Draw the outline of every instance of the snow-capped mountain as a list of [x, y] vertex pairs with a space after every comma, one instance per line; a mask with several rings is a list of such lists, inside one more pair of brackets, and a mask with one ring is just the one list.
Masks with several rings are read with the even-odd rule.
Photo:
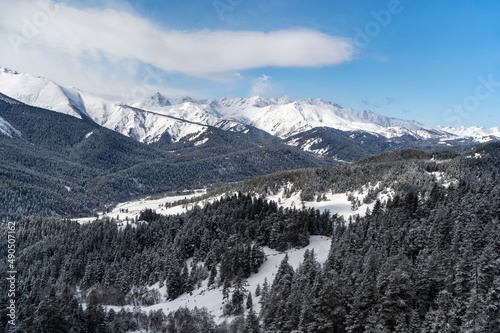
[[424, 125], [414, 121], [407, 121], [394, 118], [385, 117], [366, 110], [361, 111], [343, 108], [331, 102], [319, 99], [304, 99], [296, 101], [287, 96], [267, 99], [260, 97], [245, 98], [200, 100], [196, 101], [186, 98], [170, 100], [158, 93], [132, 105], [142, 109], [155, 111], [193, 121], [215, 126], [223, 119], [256, 127], [272, 135], [285, 139], [297, 134], [319, 127], [328, 127], [346, 131], [362, 131], [383, 136], [387, 138], [397, 137], [407, 134], [420, 138], [438, 137], [447, 134], [439, 128]]
[[288, 140], [290, 144], [299, 146], [297, 136], [307, 132], [309, 143], [318, 141], [310, 135], [312, 129], [319, 128], [329, 128], [347, 132], [357, 132], [366, 133], [389, 140], [410, 135], [417, 140], [434, 139], [444, 140], [469, 139], [479, 142], [483, 142], [500, 138], [500, 128], [448, 128], [426, 125], [416, 122], [382, 116], [367, 110], [356, 110], [342, 107], [332, 102], [320, 99], [308, 99], [294, 100], [287, 96], [279, 98], [263, 98], [258, 96], [250, 98], [229, 98], [196, 100], [189, 97], [182, 97], [170, 99], [158, 93], [130, 105], [112, 102], [74, 88], [64, 87], [45, 78], [19, 73], [0, 66], [0, 92], [24, 103], [64, 113], [79, 118], [90, 119], [98, 124], [145, 143], [153, 143], [167, 133], [173, 143], [186, 137], [205, 132], [208, 126], [236, 132], [247, 132], [251, 126], [277, 137]]
[[487, 142], [496, 139], [500, 138], [500, 127], [494, 127], [490, 128], [474, 126], [470, 127], [461, 126], [456, 128], [450, 127], [439, 127], [444, 131], [452, 134], [460, 138], [472, 138], [478, 142]]
[[228, 130], [236, 132], [243, 132], [249, 129], [244, 123], [229, 119], [219, 112], [213, 105], [217, 100], [201, 100], [197, 101], [189, 97], [181, 97], [170, 100], [159, 93], [155, 94], [141, 101], [132, 104], [132, 106], [143, 110], [152, 111], [163, 115], [177, 118], [192, 122], [216, 127], [224, 130]]
[[82, 119], [89, 119], [100, 125], [113, 130], [142, 142], [150, 143], [159, 140], [164, 133], [168, 133], [172, 141], [177, 141], [186, 136], [197, 133], [203, 133], [206, 129], [205, 125], [184, 121], [152, 112], [147, 112], [109, 101], [74, 88], [64, 87], [42, 77], [37, 77], [27, 74], [23, 74], [4, 68], [0, 68], [0, 92], [29, 105], [40, 107], [70, 115]]
[[362, 131], [380, 135], [389, 138], [409, 134], [421, 139], [443, 134], [435, 128], [412, 121], [408, 121], [382, 116], [366, 110], [361, 111], [343, 108], [334, 103], [320, 99], [303, 99], [295, 101], [286, 95], [278, 99], [274, 98], [266, 99], [259, 97], [230, 99], [224, 98], [211, 104], [215, 108], [227, 118], [257, 127], [269, 133], [282, 138], [287, 138], [296, 134], [304, 132], [317, 127], [328, 127], [345, 131]]

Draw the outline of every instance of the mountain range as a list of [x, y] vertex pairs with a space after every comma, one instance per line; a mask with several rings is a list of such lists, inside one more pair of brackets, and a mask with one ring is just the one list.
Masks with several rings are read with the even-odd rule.
[[318, 155], [349, 161], [355, 160], [362, 156], [344, 156], [337, 148], [348, 145], [356, 145], [364, 147], [377, 142], [378, 149], [362, 148], [371, 153], [375, 153], [418, 145], [432, 145], [436, 147], [455, 146], [464, 143], [484, 142], [500, 139], [500, 128], [466, 127], [454, 128], [426, 125], [413, 121], [387, 117], [365, 110], [356, 110], [342, 107], [332, 102], [320, 99], [306, 99], [294, 100], [287, 96], [279, 98], [263, 98], [258, 96], [246, 98], [195, 99], [189, 97], [167, 98], [158, 92], [142, 100], [131, 103], [113, 102], [77, 89], [62, 86], [48, 79], [27, 74], [22, 74], [0, 66], [0, 92], [24, 103], [62, 113], [78, 118], [91, 120], [97, 124], [144, 143], [151, 144], [161, 140], [174, 143], [189, 137], [201, 144], [206, 143], [198, 138], [212, 126], [227, 131], [242, 133], [247, 132], [251, 128], [258, 129], [283, 140], [287, 144]]
[[335, 163], [303, 151], [295, 147], [284, 144], [281, 140], [250, 127], [243, 133], [227, 131], [208, 125], [205, 131], [189, 135], [174, 143], [167, 134], [154, 143], [146, 144], [101, 126], [90, 120], [31, 106], [0, 94], [0, 195], [0, 220], [18, 219], [32, 214], [74, 216], [81, 213], [87, 215], [114, 202], [134, 197], [169, 191], [197, 188], [240, 180], [281, 170], [328, 165]]

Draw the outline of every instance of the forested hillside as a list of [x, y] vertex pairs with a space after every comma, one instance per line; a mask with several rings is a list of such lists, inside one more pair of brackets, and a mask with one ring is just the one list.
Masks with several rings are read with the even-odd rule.
[[418, 149], [408, 149], [371, 156], [351, 164], [331, 167], [309, 168], [284, 171], [253, 178], [234, 184], [229, 184], [209, 191], [206, 197], [239, 191], [264, 196], [268, 194], [274, 194], [284, 189], [286, 197], [299, 192], [303, 201], [322, 200], [317, 196], [326, 193], [343, 193], [348, 191], [359, 190], [370, 183], [373, 188], [363, 195], [368, 202], [375, 200], [379, 192], [390, 189], [400, 194], [411, 192], [419, 193], [423, 195], [430, 192], [436, 184], [447, 185], [457, 182], [462, 179], [473, 182], [496, 179], [497, 167], [500, 157], [500, 143], [491, 143], [466, 152], [449, 149], [430, 151]]
[[[48, 318], [39, 315], [36, 305], [55, 301], [63, 291], [65, 299], [72, 298], [77, 288], [82, 291], [78, 296], [80, 301], [111, 305], [140, 304], [149, 305], [157, 303], [164, 298], [173, 299], [184, 293], [192, 292], [201, 281], [208, 279], [208, 286], [220, 286], [234, 295], [243, 290], [242, 281], [258, 270], [265, 258], [261, 246], [267, 246], [281, 251], [294, 247], [302, 247], [308, 244], [310, 235], [327, 235], [332, 233], [332, 226], [340, 220], [327, 214], [319, 214], [313, 210], [303, 211], [278, 209], [276, 204], [241, 195], [221, 199], [202, 208], [198, 208], [181, 216], [159, 216], [150, 211], [143, 212], [136, 227], [129, 224], [119, 228], [113, 220], [82, 225], [66, 220], [50, 218], [31, 218], [18, 222], [16, 226], [17, 270], [24, 273], [18, 274], [18, 312], [22, 330], [30, 331], [39, 326], [53, 327], [55, 318], [66, 318], [63, 325], [71, 326], [78, 307], [57, 310], [60, 315]], [[227, 309], [227, 315], [239, 315], [243, 312], [242, 304], [235, 300], [234, 306]], [[155, 285], [166, 286], [166, 296], [145, 287]], [[1, 290], [6, 290], [8, 284], [5, 280], [0, 282]], [[1, 265], [0, 274], [6, 274], [7, 266]], [[7, 246], [1, 246], [1, 254], [6, 255]], [[192, 259], [189, 269], [186, 263], [188, 258]], [[1, 231], [4, 237], [7, 231], [4, 227]], [[2, 320], [7, 317], [2, 313]]]
[[[185, 331], [224, 332], [500, 332], [500, 282], [500, 183], [496, 174], [500, 164], [500, 144], [487, 144], [464, 154], [451, 151], [428, 153], [417, 150], [403, 151], [380, 155], [352, 165], [328, 169], [308, 169], [277, 174], [240, 183], [242, 191], [254, 186], [267, 190], [284, 182], [293, 182], [300, 189], [311, 181], [317, 189], [350, 188], [384, 175], [380, 182], [397, 188], [393, 197], [384, 202], [377, 201], [367, 215], [346, 220], [336, 215], [316, 211], [278, 208], [277, 204], [249, 194], [226, 195], [181, 215], [161, 216], [148, 209], [142, 213], [137, 224], [119, 227], [114, 221], [104, 221], [83, 225], [56, 218], [30, 218], [17, 222], [17, 250], [19, 331], [35, 331], [41, 326], [48, 332], [124, 332], [142, 329], [157, 332], [177, 332], [172, 327], [186, 327]], [[223, 290], [225, 323], [217, 324], [207, 311], [180, 309], [172, 313], [105, 310], [104, 305], [149, 305], [176, 298], [197, 288], [202, 283]], [[332, 239], [327, 261], [319, 263], [314, 252], [306, 252], [302, 264], [294, 268], [284, 259], [271, 282], [262, 281], [258, 291], [245, 288], [245, 280], [257, 272], [264, 261], [263, 246], [282, 251], [307, 245], [310, 235], [325, 235]], [[2, 228], [1, 254], [6, 256], [6, 228]], [[258, 313], [252, 310], [249, 294], [253, 295], [253, 304], [260, 304]], [[1, 281], [2, 295], [6, 295], [7, 281]], [[157, 293], [157, 286], [166, 286], [166, 294]], [[88, 304], [85, 309], [78, 305], [82, 302]]]
[[402, 135], [391, 138], [387, 138], [383, 136], [361, 131], [346, 131], [325, 127], [319, 127], [291, 136], [284, 141], [291, 145], [296, 146], [307, 151], [310, 151], [325, 157], [328, 157], [348, 162], [354, 162], [372, 155], [399, 150], [413, 148], [423, 149], [429, 151], [442, 149], [446, 147], [462, 150], [467, 150], [477, 145], [477, 142], [471, 138], [457, 138], [444, 141], [440, 138], [416, 138], [411, 135]]
[[181, 142], [171, 144], [167, 137], [154, 144], [147, 145], [87, 121], [62, 114], [17, 103], [9, 103], [0, 99], [0, 117], [17, 131], [15, 135], [0, 134], [0, 219], [17, 219], [34, 214], [45, 215], [74, 216], [80, 214], [89, 215], [100, 206], [132, 197], [174, 190], [196, 188], [238, 180], [286, 169], [333, 164], [332, 161], [318, 158], [282, 143], [278, 140], [255, 130], [244, 133], [236, 133], [210, 128], [194, 140], [195, 134]]
[[404, 197], [396, 197], [384, 207], [379, 206], [364, 218], [356, 219], [347, 225], [336, 228], [328, 260], [321, 268], [312, 257], [305, 258], [302, 266], [294, 271], [286, 262], [282, 263], [269, 294], [263, 300], [264, 309], [260, 312], [264, 328], [271, 332], [289, 332], [296, 330], [303, 332], [498, 332], [500, 328], [499, 308], [500, 304], [500, 243], [498, 237], [500, 233], [499, 214], [500, 184], [484, 184], [476, 187], [463, 183], [456, 188], [448, 190], [435, 189], [427, 200], [419, 200], [416, 194], [410, 193]]

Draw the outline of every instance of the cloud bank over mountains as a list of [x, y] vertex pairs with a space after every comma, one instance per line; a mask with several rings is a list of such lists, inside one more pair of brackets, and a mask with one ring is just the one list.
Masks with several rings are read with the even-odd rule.
[[[85, 73], [85, 77], [77, 80], [89, 82], [75, 82], [75, 85], [86, 87], [98, 84], [105, 92], [114, 93], [108, 87], [111, 82], [119, 81], [117, 89], [128, 89], [142, 79], [140, 68], [151, 66], [160, 71], [217, 81], [223, 74], [233, 78], [237, 72], [268, 67], [318, 67], [336, 65], [352, 60], [354, 53], [353, 43], [351, 39], [331, 35], [311, 29], [296, 28], [263, 32], [259, 31], [204, 30], [190, 31], [167, 29], [128, 10], [103, 8], [80, 8], [47, 0], [24, 0], [8, 3], [2, 0], [0, 6], [9, 9], [0, 11], [0, 37], [6, 45], [0, 58], [3, 65], [11, 66], [15, 59], [17, 70], [35, 72], [65, 81], [69, 80], [67, 72]], [[184, 93], [172, 87], [171, 93]], [[42, 68], [47, 68], [46, 74]]]

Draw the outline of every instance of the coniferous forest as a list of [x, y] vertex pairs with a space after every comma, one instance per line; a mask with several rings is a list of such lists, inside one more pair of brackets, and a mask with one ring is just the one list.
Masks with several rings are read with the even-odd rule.
[[[162, 216], [150, 210], [143, 211], [136, 225], [118, 226], [113, 219], [82, 225], [58, 217], [30, 217], [17, 222], [17, 301], [18, 324], [14, 332], [125, 332], [130, 331], [177, 332], [500, 332], [500, 183], [497, 177], [500, 158], [499, 144], [490, 144], [466, 154], [445, 154], [446, 171], [455, 181], [445, 185], [422, 181], [416, 187], [400, 186], [393, 197], [384, 202], [378, 201], [364, 217], [344, 218], [310, 209], [283, 208], [260, 197], [242, 193], [226, 195], [180, 215]], [[244, 281], [259, 269], [266, 258], [262, 248], [267, 247], [280, 251], [307, 246], [310, 235], [324, 235], [333, 238], [326, 263], [318, 263], [315, 251], [307, 251], [299, 267], [293, 268], [285, 256], [272, 281], [267, 281], [257, 290], [247, 290]], [[212, 288], [221, 288], [225, 297], [224, 322], [216, 321], [206, 309], [141, 312], [123, 306], [136, 304], [153, 305], [163, 298], [174, 299], [191, 291], [205, 279]], [[401, 157], [399, 152], [361, 162], [376, 167], [378, 162], [398, 165], [394, 158], [411, 167], [426, 159], [429, 155]], [[1, 228], [1, 255], [7, 258], [6, 229]], [[0, 281], [1, 297], [7, 296], [8, 280]], [[150, 285], [166, 286], [167, 295], [161, 295]], [[1, 309], [2, 329], [6, 328], [6, 309]], [[397, 167], [391, 171], [396, 177], [403, 168]], [[260, 312], [253, 311], [253, 304], [260, 304]], [[1, 273], [4, 277], [8, 267], [0, 266]]]

